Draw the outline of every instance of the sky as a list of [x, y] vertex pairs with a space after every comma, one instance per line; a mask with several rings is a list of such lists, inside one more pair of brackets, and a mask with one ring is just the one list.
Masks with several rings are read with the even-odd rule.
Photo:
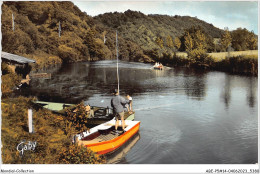
[[258, 1], [158, 1], [130, 1], [89, 1], [76, 1], [72, 0], [73, 3], [81, 9], [79, 10], [86, 12], [88, 15], [93, 16], [109, 12], [123, 12], [129, 9], [135, 11], [139, 11], [145, 14], [160, 14], [173, 16], [175, 15], [196, 17], [207, 22], [212, 24], [216, 27], [222, 29], [226, 27], [231, 31], [236, 29], [240, 27], [245, 28], [250, 31], [254, 31], [254, 33], [258, 33]]

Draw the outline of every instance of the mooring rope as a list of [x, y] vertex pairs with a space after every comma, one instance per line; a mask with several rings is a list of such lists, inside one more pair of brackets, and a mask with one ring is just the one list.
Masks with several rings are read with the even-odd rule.
[[153, 106], [144, 108], [139, 108], [133, 110], [135, 111], [146, 110], [151, 109], [155, 109], [163, 107], [170, 106], [178, 104], [183, 104], [183, 102], [179, 103], [174, 103], [162, 105], [157, 106]]

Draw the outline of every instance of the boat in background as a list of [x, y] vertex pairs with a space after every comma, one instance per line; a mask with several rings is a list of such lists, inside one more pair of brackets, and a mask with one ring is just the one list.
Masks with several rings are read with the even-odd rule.
[[163, 67], [159, 66], [153, 67], [155, 70], [163, 70]]
[[158, 70], [163, 70], [164, 68], [164, 66], [160, 63], [156, 62], [154, 66], [151, 68]]
[[[113, 112], [111, 108], [107, 107], [106, 108], [104, 107], [91, 106], [91, 110], [92, 108], [94, 112], [94, 117], [90, 118], [87, 118], [87, 124], [92, 127], [106, 122], [109, 121], [114, 118]], [[76, 107], [78, 105], [74, 104], [58, 103], [53, 102], [35, 101], [34, 103], [39, 106], [44, 108], [48, 109], [57, 114], [60, 114], [66, 116], [66, 111], [69, 110], [73, 111]], [[125, 120], [134, 120], [135, 118], [135, 112], [125, 112], [124, 117]]]
[[139, 131], [140, 123], [140, 121], [135, 121], [125, 120], [125, 124], [126, 126], [124, 131], [123, 131], [121, 126], [118, 127], [119, 134], [115, 130], [115, 121], [114, 119], [107, 122], [92, 128], [87, 132], [85, 132], [78, 134], [74, 136], [74, 143], [78, 143], [78, 145], [82, 145], [90, 149], [98, 154], [106, 154], [114, 152], [116, 150], [123, 145], [132, 137]]

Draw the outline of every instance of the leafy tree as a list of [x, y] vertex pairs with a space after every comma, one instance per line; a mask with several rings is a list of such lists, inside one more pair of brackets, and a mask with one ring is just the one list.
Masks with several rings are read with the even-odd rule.
[[164, 47], [164, 43], [162, 38], [158, 36], [156, 39], [157, 46], [158, 44], [160, 48], [163, 48]]
[[179, 38], [177, 37], [175, 37], [174, 42], [174, 47], [176, 48], [177, 52], [181, 46], [181, 42]]
[[201, 50], [205, 50], [206, 51], [207, 44], [206, 41], [206, 37], [204, 33], [200, 30], [197, 30], [195, 33], [194, 40], [193, 38], [194, 42], [194, 48]]
[[174, 44], [171, 36], [169, 34], [166, 39], [166, 44], [168, 48], [174, 48]]
[[220, 43], [222, 46], [224, 51], [227, 51], [228, 47], [231, 46], [232, 38], [230, 32], [228, 30], [224, 30], [226, 31], [222, 34]]
[[194, 46], [193, 40], [190, 34], [188, 32], [185, 37], [184, 35], [185, 43], [184, 41], [185, 47], [185, 48], [188, 52], [192, 51], [192, 50]]
[[232, 47], [237, 51], [244, 51], [250, 49], [256, 49], [257, 47], [257, 37], [252, 33], [254, 32], [250, 32], [246, 29], [238, 28], [237, 29], [231, 32], [232, 42]]
[[258, 39], [257, 38], [253, 32], [250, 32], [248, 37], [247, 40], [248, 44], [248, 48], [251, 50], [256, 50], [258, 48], [257, 43], [258, 43]]

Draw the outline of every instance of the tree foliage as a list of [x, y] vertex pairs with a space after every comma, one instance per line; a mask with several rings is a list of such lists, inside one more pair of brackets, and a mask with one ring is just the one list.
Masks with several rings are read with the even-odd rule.
[[191, 52], [194, 46], [193, 40], [190, 34], [188, 33], [184, 36], [185, 42], [184, 40], [185, 49], [189, 52]]
[[174, 48], [175, 46], [176, 50], [180, 50], [179, 49], [181, 46], [181, 42], [179, 38], [177, 37], [175, 37], [174, 42]]
[[162, 38], [161, 37], [157, 37], [156, 40], [157, 45], [158, 44], [160, 48], [163, 48], [164, 46], [164, 42]]
[[224, 30], [226, 31], [222, 34], [220, 44], [221, 44], [224, 51], [227, 51], [228, 47], [231, 46], [232, 38], [230, 32], [228, 30]]
[[82, 132], [87, 130], [87, 119], [89, 115], [88, 114], [86, 111], [84, 104], [85, 103], [82, 103], [78, 104], [74, 110], [68, 110], [66, 111], [67, 117], [68, 122], [65, 124], [69, 124], [72, 123], [71, 127], [72, 125], [78, 132]]
[[235, 50], [236, 51], [243, 51], [251, 49], [257, 49], [257, 39], [256, 35], [252, 32], [250, 32], [246, 29], [238, 28], [237, 29], [231, 32], [232, 42], [232, 46]]
[[[32, 1], [9, 2], [5, 1], [2, 6], [2, 45], [3, 51], [16, 54], [30, 58], [37, 58], [35, 68], [42, 68], [49, 65], [51, 63], [72, 62], [86, 60], [95, 60], [112, 59], [116, 58], [115, 49], [115, 30], [104, 26], [103, 24], [96, 21], [85, 13], [81, 12], [72, 2], [59, 1], [40, 3], [42, 2]], [[126, 48], [127, 43], [128, 44], [132, 45], [126, 49], [127, 54], [121, 55], [123, 60], [136, 60], [130, 56], [130, 54], [141, 59], [144, 55], [141, 49], [133, 42], [131, 42], [121, 37], [120, 43], [123, 47], [120, 49]], [[103, 33], [107, 31], [107, 38], [108, 42], [104, 43], [103, 40]], [[14, 15], [15, 31], [12, 30], [12, 13]], [[139, 48], [138, 53], [135, 54], [135, 52], [132, 47]], [[61, 36], [59, 36], [59, 22], [61, 25]], [[47, 61], [51, 57], [57, 59], [54, 61]]]
[[168, 35], [166, 39], [166, 43], [167, 47], [171, 49], [174, 48], [174, 45], [172, 37], [169, 35]]

